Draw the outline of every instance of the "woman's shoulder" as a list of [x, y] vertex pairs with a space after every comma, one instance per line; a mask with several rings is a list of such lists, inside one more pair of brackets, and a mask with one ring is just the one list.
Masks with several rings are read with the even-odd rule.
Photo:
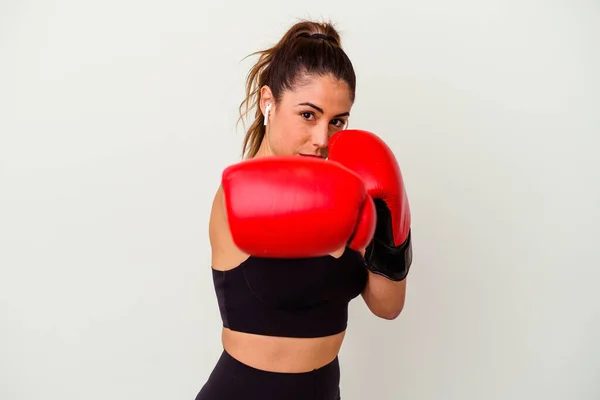
[[242, 252], [235, 244], [232, 237], [227, 219], [224, 195], [222, 186], [219, 186], [214, 196], [209, 221], [209, 238], [212, 252], [211, 263], [213, 268], [219, 270], [226, 270], [234, 268], [246, 259], [248, 255]]

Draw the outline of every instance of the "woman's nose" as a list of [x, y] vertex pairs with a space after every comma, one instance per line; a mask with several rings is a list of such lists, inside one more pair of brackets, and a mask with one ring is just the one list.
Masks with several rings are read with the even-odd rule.
[[318, 148], [326, 148], [328, 144], [329, 136], [329, 127], [328, 125], [324, 127], [324, 128], [320, 126], [313, 131], [312, 142], [313, 146], [317, 147]]

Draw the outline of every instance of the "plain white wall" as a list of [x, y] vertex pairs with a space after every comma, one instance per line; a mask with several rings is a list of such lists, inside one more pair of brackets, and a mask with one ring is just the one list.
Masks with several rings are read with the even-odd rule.
[[207, 224], [212, 197], [224, 167], [239, 160], [243, 130], [235, 126], [245, 75], [254, 59], [239, 62], [249, 53], [274, 43], [297, 18], [330, 18], [336, 22], [358, 73], [358, 92], [350, 126], [372, 130], [382, 136], [396, 152], [404, 173], [412, 204], [415, 257], [405, 311], [395, 322], [380, 320], [370, 314], [360, 298], [352, 303], [348, 335], [341, 354], [343, 399], [499, 399], [591, 400], [600, 398], [599, 194], [600, 72], [600, 6], [597, 1], [369, 1], [352, 5], [347, 1], [270, 2], [113, 0], [100, 2], [23, 0], [0, 2], [0, 398], [4, 400], [47, 399], [194, 399], [220, 354], [220, 320], [211, 280]]

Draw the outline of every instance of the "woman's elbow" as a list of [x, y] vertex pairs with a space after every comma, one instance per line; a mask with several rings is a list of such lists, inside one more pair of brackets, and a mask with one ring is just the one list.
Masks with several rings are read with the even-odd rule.
[[380, 318], [387, 320], [393, 320], [397, 319], [400, 315], [403, 309], [403, 304], [402, 306], [393, 308], [387, 310], [383, 310], [374, 314]]
[[368, 307], [373, 314], [378, 317], [382, 319], [389, 320], [394, 320], [398, 318], [402, 312], [404, 307], [404, 298], [403, 300], [394, 304], [379, 302], [377, 303], [372, 301], [370, 302], [366, 302]]
[[404, 308], [406, 296], [406, 282], [392, 282], [378, 276], [372, 276], [367, 286], [363, 292], [363, 297], [368, 307], [373, 314], [378, 317], [387, 320], [394, 320], [400, 316]]

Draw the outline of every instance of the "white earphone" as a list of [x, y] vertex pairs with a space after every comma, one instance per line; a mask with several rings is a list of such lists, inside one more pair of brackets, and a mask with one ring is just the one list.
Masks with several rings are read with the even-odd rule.
[[269, 111], [270, 113], [271, 103], [268, 103], [266, 107], [264, 121], [264, 126], [267, 126]]

